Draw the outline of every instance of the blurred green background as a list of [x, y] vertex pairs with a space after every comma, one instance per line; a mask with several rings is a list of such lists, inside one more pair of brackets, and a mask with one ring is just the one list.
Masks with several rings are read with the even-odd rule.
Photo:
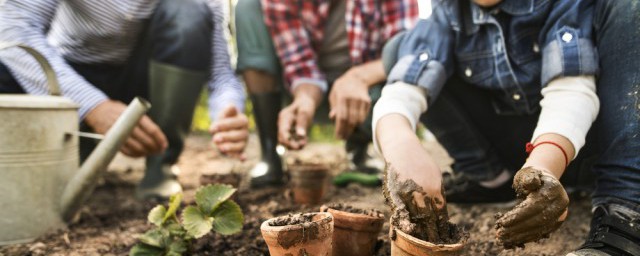
[[[205, 89], [201, 94], [198, 103], [196, 107], [192, 124], [192, 132], [202, 134], [207, 133], [211, 121], [208, 114], [207, 98], [209, 92]], [[314, 142], [339, 142], [334, 137], [334, 126], [330, 123], [321, 123], [319, 124], [314, 124], [310, 131], [310, 140]], [[253, 117], [253, 107], [250, 100], [245, 101], [245, 113], [249, 119], [249, 128], [252, 133], [255, 132], [255, 123]], [[274, 120], [275, 123], [278, 120]]]

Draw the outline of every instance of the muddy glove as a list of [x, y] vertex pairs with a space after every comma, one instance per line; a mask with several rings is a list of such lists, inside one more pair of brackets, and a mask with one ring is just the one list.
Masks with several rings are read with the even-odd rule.
[[398, 180], [398, 174], [394, 168], [388, 165], [385, 171], [384, 184], [384, 192], [386, 201], [392, 208], [391, 225], [406, 233], [436, 244], [449, 243], [453, 242], [452, 233], [452, 226], [449, 222], [448, 214], [445, 199], [444, 201], [443, 191], [438, 195], [429, 195], [417, 184], [412, 180]]
[[514, 209], [499, 217], [496, 224], [497, 234], [498, 240], [503, 244], [505, 248], [512, 248], [518, 246], [522, 247], [525, 243], [535, 241], [548, 237], [550, 233], [558, 229], [566, 217], [569, 200], [568, 196], [563, 187], [557, 179], [549, 174], [531, 167], [526, 167], [517, 172], [514, 179], [513, 186], [520, 199], [524, 199], [520, 204], [516, 205]]

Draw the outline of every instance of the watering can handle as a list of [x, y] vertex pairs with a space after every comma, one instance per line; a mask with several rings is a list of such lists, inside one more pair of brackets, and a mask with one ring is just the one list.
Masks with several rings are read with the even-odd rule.
[[23, 49], [29, 54], [34, 57], [43, 70], [47, 79], [48, 90], [50, 95], [57, 96], [61, 95], [59, 84], [55, 73], [53, 69], [48, 61], [42, 54], [32, 47], [17, 43], [0, 42], [0, 50], [2, 50], [13, 47], [17, 47]]

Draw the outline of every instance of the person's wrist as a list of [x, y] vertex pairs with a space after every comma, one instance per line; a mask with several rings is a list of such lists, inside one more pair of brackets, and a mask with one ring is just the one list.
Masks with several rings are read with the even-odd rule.
[[301, 84], [295, 88], [293, 92], [294, 101], [299, 101], [308, 104], [312, 104], [315, 109], [319, 106], [323, 97], [323, 92], [321, 88], [315, 85], [311, 84]]
[[344, 74], [353, 77], [351, 78], [360, 82], [355, 84], [363, 86], [368, 89], [370, 87], [375, 83], [373, 83], [367, 79], [366, 69], [359, 65], [357, 66], [353, 66]]
[[105, 105], [112, 101], [113, 100], [107, 99], [106, 99], [96, 103], [87, 113], [85, 116], [83, 121], [88, 125], [93, 128], [93, 127], [96, 123], [100, 117], [99, 118], [99, 113]]

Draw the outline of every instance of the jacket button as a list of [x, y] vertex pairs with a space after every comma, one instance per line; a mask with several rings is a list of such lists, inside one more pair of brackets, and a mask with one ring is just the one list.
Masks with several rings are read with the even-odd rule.
[[429, 59], [429, 55], [426, 53], [421, 53], [423, 54], [420, 54], [419, 59], [422, 63], [423, 62]]
[[539, 45], [536, 43], [534, 43], [533, 46], [533, 51], [534, 53], [538, 53], [540, 52]]
[[568, 43], [573, 39], [573, 35], [571, 33], [567, 32], [566, 32], [562, 35], [561, 39], [565, 42]]
[[521, 95], [517, 93], [513, 94], [512, 98], [516, 101], [519, 101], [521, 99]]
[[464, 72], [465, 76], [467, 77], [471, 77], [473, 73], [471, 69], [468, 67], [467, 67]]

